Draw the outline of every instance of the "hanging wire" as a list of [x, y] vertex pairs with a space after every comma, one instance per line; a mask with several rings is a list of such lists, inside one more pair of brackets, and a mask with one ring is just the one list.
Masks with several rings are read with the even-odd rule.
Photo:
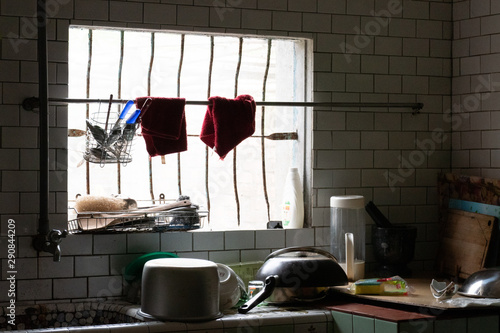
[[[234, 188], [235, 198], [237, 209], [237, 219], [238, 225], [239, 227], [241, 222], [240, 211], [240, 204], [238, 191], [237, 178], [237, 146], [233, 150], [233, 182]], [[238, 91], [238, 84], [239, 76], [241, 65], [242, 58], [243, 42], [243, 38], [240, 36], [239, 41], [238, 61], [235, 76], [235, 90], [234, 97], [237, 97]]]
[[[268, 221], [272, 220], [270, 219], [270, 205], [268, 196], [266, 174], [266, 169], [265, 138], [265, 106], [261, 106], [261, 142], [262, 162], [262, 166], [263, 186], [264, 196], [267, 208]], [[263, 81], [262, 96], [262, 100], [265, 101], [266, 99], [266, 92], [267, 82], [270, 65], [271, 53], [272, 42], [270, 39], [268, 40], [267, 51], [266, 66]]]

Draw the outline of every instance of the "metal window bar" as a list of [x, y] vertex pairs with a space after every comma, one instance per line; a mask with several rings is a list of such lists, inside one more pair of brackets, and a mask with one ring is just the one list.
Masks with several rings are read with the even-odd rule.
[[[237, 169], [237, 146], [233, 150], [233, 179], [234, 193], [236, 205], [237, 213], [237, 221], [239, 227], [241, 223], [240, 210], [241, 210], [240, 206], [240, 202], [238, 192]], [[235, 74], [235, 78], [234, 97], [236, 98], [238, 95], [238, 84], [241, 65], [242, 60], [243, 44], [243, 38], [240, 36], [239, 41], [238, 59], [237, 66]]]
[[[184, 58], [185, 42], [185, 36], [183, 33], [181, 36], [181, 44], [180, 55], [178, 71], [177, 86], [177, 98], [181, 97], [181, 78], [183, 62]], [[179, 195], [182, 195], [181, 171], [181, 154], [177, 152], [177, 159], [178, 181], [178, 187]]]
[[[262, 176], [264, 197], [266, 204], [267, 209], [268, 221], [271, 221], [270, 205], [267, 186], [266, 171], [266, 167], [265, 156], [266, 158], [265, 149], [265, 138], [264, 134], [265, 128], [265, 106], [261, 106], [261, 140]], [[266, 94], [267, 82], [269, 71], [271, 58], [271, 54], [272, 40], [270, 39], [268, 40], [267, 49], [266, 66], [263, 79], [262, 96], [262, 101], [266, 101]]]
[[[119, 61], [118, 78], [118, 98], [120, 98], [121, 100], [122, 84], [122, 72], [123, 68], [124, 50], [124, 31], [120, 31], [120, 57]], [[121, 194], [121, 164], [119, 159], [118, 158], [117, 169], [117, 178], [118, 194]], [[120, 111], [119, 109], [118, 112]]]
[[[148, 70], [147, 88], [147, 92], [148, 96], [151, 95], [151, 79], [152, 69], [154, 61], [155, 41], [154, 33], [155, 32], [151, 33], [151, 39], [150, 52], [151, 52], [149, 65]], [[153, 169], [151, 157], [148, 161], [149, 173], [149, 183], [151, 200], [152, 200], [154, 204], [155, 195], [154, 197], [153, 176]]]
[[[89, 29], [88, 36], [89, 41], [88, 42], [88, 60], [87, 64], [86, 83], [86, 97], [89, 98], [90, 96], [90, 78], [92, 59], [92, 51], [93, 37], [93, 33], [91, 29]], [[90, 165], [88, 160], [85, 164], [86, 168], [86, 188], [87, 194], [90, 194]], [[86, 118], [89, 119], [90, 113], [90, 107], [88, 103], [86, 106]]]
[[[207, 218], [209, 224], [210, 222], [210, 202], [209, 179], [209, 157], [210, 151], [207, 145], [205, 148], [205, 184], [208, 214]], [[207, 95], [208, 99], [211, 95], [212, 74], [213, 72], [214, 50], [214, 36], [210, 36], [210, 52], [209, 69], [208, 74]]]

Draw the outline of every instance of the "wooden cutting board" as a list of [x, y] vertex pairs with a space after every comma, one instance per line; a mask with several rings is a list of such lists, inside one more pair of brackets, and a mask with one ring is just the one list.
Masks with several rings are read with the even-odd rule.
[[473, 273], [480, 270], [484, 267], [485, 262], [492, 239], [493, 232], [496, 231], [498, 221], [496, 217], [452, 209], [448, 209], [447, 216], [441, 234], [441, 241], [437, 261], [439, 271], [447, 275], [464, 279]]

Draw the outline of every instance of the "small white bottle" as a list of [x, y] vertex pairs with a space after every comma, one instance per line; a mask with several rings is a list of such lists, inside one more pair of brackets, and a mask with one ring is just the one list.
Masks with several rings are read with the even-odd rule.
[[302, 228], [304, 223], [304, 206], [302, 185], [297, 168], [290, 168], [285, 183], [283, 195], [282, 218], [283, 228], [291, 229], [296, 228]]

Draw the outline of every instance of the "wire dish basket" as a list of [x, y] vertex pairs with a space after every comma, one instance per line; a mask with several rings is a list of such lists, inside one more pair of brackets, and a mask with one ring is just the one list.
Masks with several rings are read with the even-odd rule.
[[190, 205], [192, 206], [175, 208], [167, 211], [155, 212], [140, 212], [129, 211], [107, 212], [89, 212], [77, 213], [77, 217], [68, 221], [68, 232], [73, 234], [78, 233], [103, 233], [126, 232], [155, 232], [178, 231], [184, 231], [200, 229], [203, 225], [204, 218], [208, 215], [207, 211], [201, 210], [195, 205]]
[[103, 112], [97, 112], [92, 115], [91, 119], [87, 119], [86, 146], [85, 152], [83, 157], [88, 162], [101, 164], [116, 163], [128, 163], [132, 161], [131, 150], [133, 141], [138, 125], [137, 123], [127, 124], [123, 127], [119, 124], [119, 119], [117, 114], [110, 114], [108, 119], [107, 113]]

